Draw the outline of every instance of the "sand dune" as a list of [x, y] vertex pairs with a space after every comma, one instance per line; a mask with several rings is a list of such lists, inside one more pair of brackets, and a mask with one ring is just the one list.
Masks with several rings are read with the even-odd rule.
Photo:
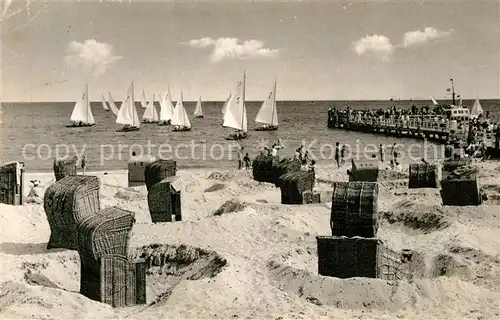
[[[77, 251], [45, 249], [50, 231], [42, 205], [11, 206], [0, 204], [1, 238], [0, 310], [3, 318], [97, 319], [112, 318], [150, 319], [163, 318], [186, 319], [200, 318], [319, 319], [323, 318], [406, 319], [436, 318], [443, 319], [498, 319], [500, 315], [500, 217], [500, 183], [498, 166], [494, 161], [480, 164], [482, 181], [490, 200], [480, 207], [441, 207], [437, 189], [407, 189], [401, 175], [390, 176], [381, 184], [379, 237], [392, 249], [413, 249], [422, 255], [423, 262], [415, 267], [415, 278], [410, 281], [391, 281], [361, 278], [341, 279], [319, 276], [317, 270], [316, 235], [330, 235], [329, 219], [330, 213], [329, 204], [290, 206], [280, 204], [280, 192], [271, 185], [252, 181], [250, 171], [222, 170], [182, 170], [178, 172], [186, 187], [182, 194], [183, 222], [151, 224], [145, 186], [127, 189], [126, 172], [95, 173], [101, 178], [101, 200], [103, 207], [116, 205], [136, 212], [136, 221], [132, 231], [130, 255], [145, 258], [149, 264], [147, 296], [148, 305], [118, 309], [90, 300], [79, 294], [79, 259]], [[318, 189], [327, 190], [331, 181], [347, 181], [346, 169], [318, 168]], [[40, 179], [45, 189], [53, 180], [52, 174], [27, 174], [26, 180]], [[241, 205], [228, 205], [215, 216], [216, 211], [228, 201]]]

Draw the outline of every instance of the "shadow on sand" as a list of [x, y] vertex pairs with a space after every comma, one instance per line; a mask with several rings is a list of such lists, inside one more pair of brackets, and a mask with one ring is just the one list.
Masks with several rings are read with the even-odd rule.
[[47, 243], [35, 243], [37, 244], [29, 243], [0, 243], [0, 252], [7, 254], [14, 255], [31, 255], [51, 253], [65, 251], [68, 249], [47, 249]]

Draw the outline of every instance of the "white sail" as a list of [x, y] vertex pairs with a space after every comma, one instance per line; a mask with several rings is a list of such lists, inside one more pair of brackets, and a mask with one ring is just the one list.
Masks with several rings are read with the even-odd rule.
[[473, 107], [471, 111], [470, 117], [472, 118], [476, 118], [483, 114], [483, 110], [481, 105], [479, 101], [479, 99], [476, 99], [474, 103]]
[[439, 105], [439, 104], [434, 97], [431, 96], [432, 103], [437, 106]]
[[170, 90], [168, 90], [168, 93], [164, 95], [159, 95], [160, 97], [159, 104], [160, 102], [160, 113], [159, 118], [160, 122], [167, 122], [171, 120], [172, 120], [174, 109], [170, 96]]
[[102, 105], [104, 110], [109, 111], [110, 111], [109, 107], [107, 105], [106, 100], [103, 94], [101, 94], [101, 99]]
[[274, 126], [278, 126], [278, 118], [276, 104], [276, 82], [275, 80], [273, 88], [268, 97], [262, 104], [262, 105], [256, 116], [255, 120], [256, 122], [270, 125]]
[[75, 104], [70, 119], [73, 123], [90, 124], [95, 124], [95, 122], [90, 105], [88, 98], [88, 85], [86, 85], [81, 97]]
[[142, 91], [141, 100], [141, 104], [142, 108], [146, 109], [148, 106], [146, 95], [144, 90]]
[[245, 81], [246, 75], [244, 75], [242, 81], [238, 81], [235, 92], [232, 95], [228, 102], [224, 118], [223, 126], [228, 127], [247, 132], [247, 124], [246, 107], [244, 102], [245, 94]]
[[232, 94], [229, 94], [228, 98], [226, 100], [223, 105], [222, 110], [222, 114], [224, 115], [227, 109], [227, 104], [228, 106], [229, 101], [231, 98]]
[[153, 93], [153, 99], [149, 102], [143, 115], [143, 121], [146, 122], [158, 122], [158, 114], [156, 108], [154, 104], [154, 101], [155, 97]]
[[116, 123], [119, 124], [127, 125], [131, 127], [140, 127], [140, 122], [138, 114], [136, 109], [134, 95], [134, 91], [133, 82], [132, 82], [127, 92], [127, 98], [123, 102], [117, 116]]
[[114, 101], [113, 96], [112, 98], [111, 93], [108, 93], [108, 100], [110, 109], [116, 116], [118, 113], [119, 112], [115, 102]]
[[191, 128], [191, 125], [186, 111], [183, 105], [183, 95], [181, 91], [181, 97], [179, 101], [178, 100], [174, 109], [171, 125], [184, 127], [187, 128]]
[[194, 116], [197, 117], [201, 117], [199, 116], [203, 117], [202, 105], [201, 100], [201, 96], [200, 96], [196, 105], [196, 107], [194, 111]]

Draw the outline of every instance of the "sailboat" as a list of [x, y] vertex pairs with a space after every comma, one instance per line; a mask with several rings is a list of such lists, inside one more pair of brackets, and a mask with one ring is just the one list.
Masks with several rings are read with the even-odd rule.
[[104, 110], [109, 112], [110, 110], [108, 106], [107, 105], [106, 100], [103, 93], [102, 95], [101, 93], [101, 99], [102, 105]]
[[262, 104], [256, 116], [255, 121], [258, 123], [262, 123], [262, 126], [255, 128], [256, 131], [273, 131], [278, 129], [278, 119], [276, 103], [276, 82], [275, 80], [273, 88], [268, 97]]
[[119, 111], [113, 98], [111, 95], [111, 93], [108, 93], [108, 97], [109, 107], [112, 112], [116, 115], [117, 115]]
[[122, 129], [116, 130], [125, 132], [130, 131], [134, 131], [139, 130], [140, 126], [140, 121], [137, 112], [135, 104], [134, 93], [134, 86], [133, 82], [132, 82], [127, 92], [127, 98], [123, 102], [117, 116], [116, 123], [124, 125]]
[[171, 120], [173, 115], [174, 109], [171, 99], [170, 90], [169, 86], [168, 89], [168, 93], [164, 95], [165, 96], [160, 95], [160, 102], [159, 100], [160, 106], [159, 125], [167, 125], [171, 124]]
[[141, 101], [141, 105], [143, 109], [145, 109], [149, 106], [148, 105], [147, 101], [146, 96], [144, 89], [142, 92]]
[[224, 114], [224, 119], [223, 126], [236, 129], [237, 131], [231, 134], [227, 137], [224, 138], [227, 140], [239, 140], [244, 139], [248, 137], [247, 130], [247, 119], [245, 102], [245, 88], [246, 74], [243, 75], [243, 80], [238, 82], [234, 93], [229, 100], [227, 104], [226, 110]]
[[470, 114], [470, 118], [477, 118], [483, 114], [483, 110], [478, 98], [477, 97], [474, 103]]
[[173, 131], [190, 131], [191, 129], [191, 125], [186, 111], [183, 105], [183, 95], [181, 91], [181, 96], [180, 100], [176, 102], [176, 106], [175, 106], [172, 118], [171, 125], [175, 125]]
[[157, 123], [159, 120], [158, 113], [156, 108], [154, 104], [155, 95], [153, 93], [153, 99], [148, 103], [145, 111], [143, 115], [143, 123]]
[[439, 106], [439, 104], [433, 96], [431, 96], [431, 98], [433, 105], [438, 106]]
[[223, 105], [222, 110], [222, 114], [224, 117], [225, 112], [226, 114], [227, 106], [228, 104], [230, 99], [231, 99], [232, 94], [229, 94], [228, 98], [226, 100]]
[[66, 127], [86, 127], [95, 125], [95, 121], [92, 112], [88, 97], [88, 85], [86, 85], [83, 93], [80, 99], [76, 102], [69, 120], [73, 123]]
[[196, 107], [194, 111], [194, 116], [197, 118], [202, 118], [204, 117], [202, 109], [201, 96], [200, 96], [196, 105]]

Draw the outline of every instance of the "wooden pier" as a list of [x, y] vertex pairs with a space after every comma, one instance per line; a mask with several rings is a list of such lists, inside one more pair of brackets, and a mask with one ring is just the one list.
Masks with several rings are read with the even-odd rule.
[[[445, 143], [449, 141], [456, 146], [466, 144], [469, 137], [469, 125], [457, 123], [457, 121], [450, 121], [442, 116], [426, 115], [407, 115], [399, 118], [391, 117], [390, 118], [358, 115], [349, 115], [346, 113], [329, 114], [328, 115], [328, 128], [379, 134], [390, 136], [420, 139], [426, 139], [430, 141], [441, 143]], [[500, 156], [500, 126], [496, 132], [476, 132], [476, 137], [483, 141], [487, 149], [487, 154], [495, 157]]]

